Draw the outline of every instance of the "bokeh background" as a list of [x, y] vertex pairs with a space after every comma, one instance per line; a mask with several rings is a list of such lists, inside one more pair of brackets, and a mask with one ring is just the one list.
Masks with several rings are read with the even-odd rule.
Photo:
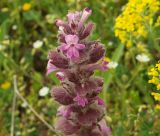
[[[128, 1], [126, 0], [43, 0], [0, 0], [0, 136], [9, 136], [11, 132], [11, 128], [14, 125], [14, 136], [50, 136], [55, 135], [42, 121], [38, 119], [25, 102], [23, 102], [17, 95], [16, 102], [13, 102], [14, 96], [14, 90], [13, 77], [16, 76], [18, 90], [28, 103], [40, 116], [50, 124], [54, 126], [56, 112], [58, 105], [50, 96], [50, 90], [52, 86], [59, 83], [54, 73], [48, 76], [46, 74], [47, 57], [49, 50], [53, 49], [58, 46], [57, 39], [57, 29], [53, 22], [58, 18], [65, 19], [65, 15], [70, 11], [81, 10], [86, 7], [90, 7], [93, 11], [93, 15], [88, 19], [97, 25], [90, 38], [96, 40], [101, 40], [106, 48], [106, 56], [112, 63], [111, 67], [108, 72], [103, 73], [98, 71], [94, 74], [104, 77], [105, 84], [104, 87], [104, 91], [100, 94], [107, 104], [106, 111], [106, 117], [107, 123], [110, 127], [112, 136], [160, 136], [160, 111], [154, 109], [155, 102], [151, 95], [151, 91], [156, 90], [156, 87], [149, 84], [148, 83], [149, 78], [147, 73], [150, 67], [156, 63], [160, 58], [160, 50], [156, 49], [160, 46], [160, 32], [150, 38], [156, 39], [155, 46], [146, 40], [143, 41], [146, 45], [145, 52], [149, 56], [149, 61], [144, 63], [135, 57], [142, 52], [143, 52], [139, 46], [126, 47], [115, 35], [114, 31], [115, 21], [118, 16], [122, 13], [122, 10]], [[14, 124], [10, 118], [14, 112]], [[15, 104], [15, 110], [12, 109]]]

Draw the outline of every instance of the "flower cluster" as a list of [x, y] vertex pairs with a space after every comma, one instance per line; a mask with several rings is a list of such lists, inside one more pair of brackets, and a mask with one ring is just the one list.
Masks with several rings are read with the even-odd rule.
[[[158, 63], [157, 63], [155, 67], [150, 69], [150, 72], [149, 70], [148, 75], [152, 77], [148, 82], [152, 84], [156, 85], [158, 91], [159, 89], [160, 91], [160, 62]], [[160, 101], [160, 93], [158, 93], [152, 92], [153, 97], [154, 95], [155, 100]], [[156, 105], [156, 109], [160, 109], [160, 104], [158, 105]]]
[[124, 9], [121, 15], [116, 19], [115, 28], [115, 35], [120, 39], [122, 43], [127, 45], [127, 47], [128, 47], [132, 46], [133, 42], [133, 38], [135, 40], [139, 38], [146, 38], [148, 33], [149, 29], [150, 26], [154, 25], [153, 16], [157, 13], [159, 9], [160, 3], [158, 0], [130, 0], [129, 2]]
[[47, 74], [56, 71], [56, 77], [61, 81], [61, 86], [57, 86], [53, 87], [52, 91], [52, 95], [54, 99], [61, 105], [58, 109], [57, 118], [58, 116], [57, 122], [55, 128], [59, 131], [64, 135], [85, 136], [107, 136], [109, 133], [109, 129], [106, 124], [105, 120], [103, 119], [105, 111], [105, 104], [98, 95], [102, 90], [103, 83], [103, 79], [99, 77], [93, 77], [94, 71], [98, 69], [103, 71], [108, 69], [108, 62], [104, 58], [105, 50], [102, 44], [98, 41], [89, 41], [87, 38], [90, 34], [93, 28], [94, 24], [90, 22], [86, 25], [84, 24], [92, 12], [90, 8], [86, 8], [81, 12], [67, 13], [67, 21], [56, 20], [56, 25], [59, 29], [58, 37], [60, 46], [55, 50], [51, 51], [49, 54], [49, 59], [47, 69]]

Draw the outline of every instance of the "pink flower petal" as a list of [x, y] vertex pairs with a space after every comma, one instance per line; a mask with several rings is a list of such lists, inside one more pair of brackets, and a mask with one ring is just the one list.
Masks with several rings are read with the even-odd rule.
[[78, 105], [84, 107], [87, 103], [88, 105], [88, 101], [86, 97], [82, 96], [81, 97], [78, 93], [77, 96], [73, 99], [76, 103], [77, 102]]
[[72, 50], [74, 58], [78, 58], [79, 57], [79, 53], [77, 49], [75, 48], [76, 47], [72, 48]]
[[67, 57], [71, 59], [73, 56], [73, 52], [72, 48], [69, 48], [67, 51]]
[[70, 47], [67, 52], [67, 57], [71, 59], [75, 59], [79, 57], [79, 53], [75, 47]]
[[68, 13], [67, 16], [69, 24], [74, 23], [78, 23], [81, 17], [81, 12], [77, 12], [73, 13]]
[[54, 66], [51, 62], [51, 60], [49, 60], [47, 66], [47, 74], [46, 72], [47, 75], [50, 74], [50, 73], [58, 70], [58, 68]]
[[75, 16], [75, 14], [73, 13], [68, 13], [67, 16], [69, 23], [70, 23], [74, 20]]
[[62, 43], [60, 47], [59, 47], [61, 51], [65, 51], [69, 49], [68, 48], [71, 46], [69, 45], [68, 45], [64, 43], [63, 44]]
[[70, 45], [73, 44], [77, 44], [79, 40], [78, 36], [76, 35], [66, 35], [65, 38], [66, 43]]
[[76, 44], [78, 43], [79, 39], [80, 38], [76, 35], [73, 35], [73, 43]]
[[85, 45], [83, 44], [76, 44], [75, 47], [79, 50], [81, 50], [85, 48]]

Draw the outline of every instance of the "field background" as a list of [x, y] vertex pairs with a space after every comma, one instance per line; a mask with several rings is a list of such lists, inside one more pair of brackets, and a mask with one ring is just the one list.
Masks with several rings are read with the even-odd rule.
[[[154, 109], [155, 103], [150, 93], [156, 88], [148, 83], [149, 78], [147, 74], [148, 69], [160, 59], [160, 53], [154, 47], [150, 46], [147, 49], [150, 55], [150, 62], [146, 63], [141, 63], [136, 60], [136, 55], [140, 52], [136, 47], [126, 48], [114, 34], [114, 30], [115, 18], [120, 14], [123, 7], [127, 2], [126, 0], [58, 0], [9, 0], [0, 0], [0, 45], [4, 48], [0, 48], [0, 86], [0, 136], [10, 136], [10, 129], [14, 124], [14, 136], [52, 136], [53, 134], [51, 130], [35, 116], [35, 115], [17, 95], [15, 106], [15, 110], [12, 109], [13, 105], [14, 92], [13, 77], [16, 76], [17, 86], [20, 93], [35, 110], [39, 115], [50, 124], [54, 126], [55, 117], [58, 104], [54, 102], [50, 95], [50, 93], [43, 97], [39, 95], [39, 90], [45, 86], [51, 89], [52, 86], [59, 83], [54, 74], [52, 74], [48, 77], [45, 75], [46, 71], [47, 59], [48, 51], [58, 46], [57, 39], [57, 29], [54, 24], [55, 18], [60, 18], [65, 19], [65, 15], [70, 11], [81, 10], [86, 7], [90, 7], [93, 11], [93, 13], [89, 20], [96, 23], [96, 27], [91, 38], [95, 40], [99, 39], [106, 47], [106, 56], [112, 60], [118, 62], [118, 66], [116, 68], [104, 73], [96, 72], [97, 75], [104, 77], [105, 81], [104, 90], [100, 96], [105, 99], [107, 106], [107, 110], [106, 119], [111, 129], [111, 136], [160, 136], [160, 112]], [[33, 43], [38, 40], [43, 41], [42, 47], [38, 48], [33, 48]], [[22, 7], [26, 2], [31, 4], [29, 11], [24, 11]], [[14, 111], [15, 120], [12, 124], [11, 116]]]

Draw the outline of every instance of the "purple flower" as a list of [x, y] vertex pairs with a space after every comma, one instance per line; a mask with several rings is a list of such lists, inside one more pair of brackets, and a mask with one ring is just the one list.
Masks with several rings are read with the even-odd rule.
[[53, 87], [51, 94], [55, 101], [56, 101], [61, 105], [58, 109], [57, 116], [57, 121], [54, 128], [62, 133], [62, 135], [85, 136], [108, 136], [110, 131], [106, 124], [105, 120], [103, 119], [106, 107], [104, 102], [98, 95], [103, 89], [103, 79], [99, 77], [94, 77], [94, 71], [98, 69], [104, 71], [108, 69], [108, 62], [104, 59], [105, 53], [105, 49], [103, 45], [100, 41], [90, 41], [86, 38], [90, 35], [94, 25], [93, 23], [88, 23], [86, 26], [85, 24], [88, 18], [92, 12], [89, 8], [85, 8], [82, 12], [67, 13], [67, 21], [63, 21], [59, 19], [55, 22], [59, 30], [58, 33], [58, 41], [60, 46], [56, 50], [49, 52], [49, 59], [47, 67], [47, 74], [56, 71], [56, 77], [61, 81], [59, 86]]
[[65, 38], [66, 43], [62, 43], [60, 47], [60, 49], [61, 51], [66, 52], [68, 58], [73, 59], [71, 60], [78, 58], [79, 58], [79, 50], [81, 50], [85, 48], [85, 45], [84, 44], [80, 44], [78, 43], [79, 39], [78, 36], [74, 35], [66, 35]]
[[82, 96], [81, 97], [78, 93], [77, 95], [73, 100], [78, 103], [76, 104], [83, 107], [87, 104], [88, 104], [88, 101], [86, 97]]

